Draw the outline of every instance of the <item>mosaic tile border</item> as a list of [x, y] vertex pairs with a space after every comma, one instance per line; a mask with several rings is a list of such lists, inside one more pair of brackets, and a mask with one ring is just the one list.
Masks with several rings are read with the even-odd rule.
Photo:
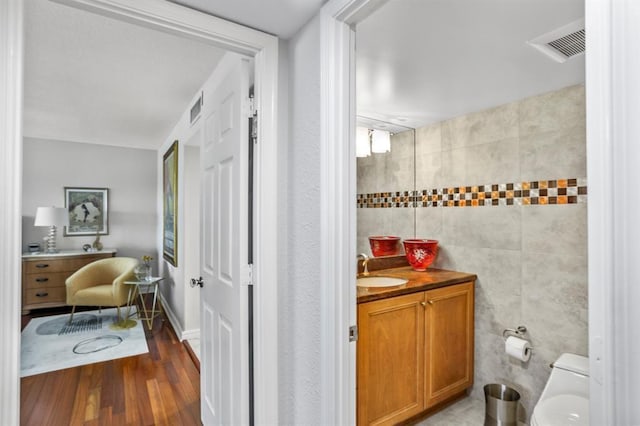
[[491, 206], [581, 204], [587, 202], [587, 185], [586, 178], [572, 178], [568, 179], [530, 181], [523, 182], [469, 186], [449, 187], [437, 189], [361, 194], [357, 194], [357, 208], [399, 208], [422, 207], [472, 207]]

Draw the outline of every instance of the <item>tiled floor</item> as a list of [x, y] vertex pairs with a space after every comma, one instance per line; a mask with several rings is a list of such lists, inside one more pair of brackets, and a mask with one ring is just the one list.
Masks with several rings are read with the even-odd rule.
[[484, 422], [485, 401], [475, 399], [470, 397], [467, 397], [439, 412], [416, 424], [416, 426], [481, 426]]

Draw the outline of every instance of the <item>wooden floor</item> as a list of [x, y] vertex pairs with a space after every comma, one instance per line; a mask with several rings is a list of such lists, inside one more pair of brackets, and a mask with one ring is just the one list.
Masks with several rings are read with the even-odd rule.
[[[21, 425], [200, 425], [200, 397], [199, 372], [187, 349], [177, 338], [169, 322], [161, 318], [156, 318], [151, 332], [144, 326], [150, 353], [27, 377], [21, 379]], [[41, 316], [42, 312], [35, 312], [30, 316], [23, 316], [23, 328], [32, 316]], [[48, 311], [48, 315], [61, 313]]]

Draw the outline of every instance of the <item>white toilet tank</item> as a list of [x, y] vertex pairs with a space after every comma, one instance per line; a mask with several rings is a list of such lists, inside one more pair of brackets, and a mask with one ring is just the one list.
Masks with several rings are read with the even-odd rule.
[[579, 355], [566, 353], [561, 355], [553, 365], [552, 372], [539, 400], [534, 409], [531, 421], [531, 426], [544, 426], [570, 424], [577, 426], [586, 426], [590, 423], [588, 418], [589, 404], [589, 381], [588, 358]]

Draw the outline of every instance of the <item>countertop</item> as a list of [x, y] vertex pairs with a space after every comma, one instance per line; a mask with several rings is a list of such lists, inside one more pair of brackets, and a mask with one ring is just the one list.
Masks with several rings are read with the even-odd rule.
[[85, 251], [81, 249], [79, 250], [61, 250], [55, 253], [38, 252], [32, 253], [23, 253], [22, 256], [23, 259], [33, 259], [57, 257], [82, 256], [94, 255], [98, 254], [107, 253], [117, 253], [117, 249], [113, 249], [105, 248], [105, 249], [98, 251], [97, 250]]
[[414, 271], [409, 265], [402, 267], [381, 269], [370, 272], [369, 276], [383, 276], [407, 279], [407, 283], [399, 286], [385, 287], [357, 287], [357, 303], [362, 303], [416, 292], [423, 291], [476, 280], [477, 276], [475, 274], [439, 269], [434, 269], [430, 268], [423, 272]]

